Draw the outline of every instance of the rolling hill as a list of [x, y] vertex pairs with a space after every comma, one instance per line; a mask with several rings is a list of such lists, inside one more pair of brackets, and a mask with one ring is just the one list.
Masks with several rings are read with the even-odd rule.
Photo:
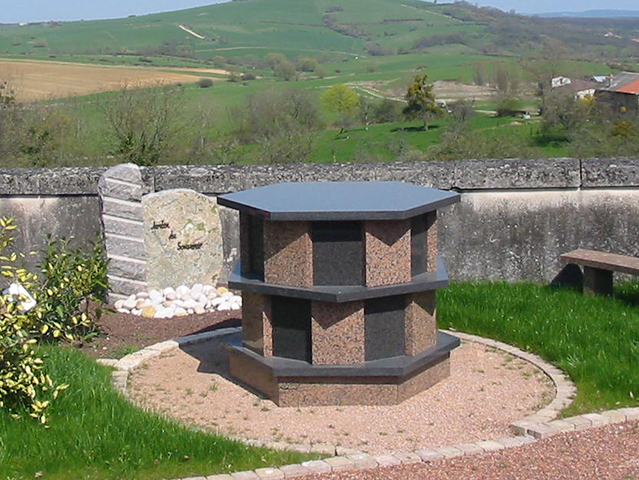
[[[440, 45], [461, 45], [469, 53], [511, 56], [532, 56], [540, 53], [544, 45], [551, 38], [563, 44], [568, 57], [583, 59], [621, 58], [630, 59], [639, 56], [639, 44], [631, 40], [639, 36], [639, 19], [625, 19], [616, 32], [614, 21], [607, 19], [605, 23], [590, 22], [585, 24], [517, 15], [490, 8], [474, 6], [468, 3], [440, 4], [411, 0], [237, 0], [230, 2], [172, 12], [101, 21], [55, 22], [24, 25], [0, 25], [0, 55], [65, 59], [90, 56], [89, 61], [108, 61], [109, 56], [169, 57], [201, 62], [236, 60], [248, 62], [274, 52], [282, 53], [291, 58], [307, 55], [329, 60], [359, 56], [376, 56], [415, 53]], [[612, 29], [616, 35], [605, 35]]]

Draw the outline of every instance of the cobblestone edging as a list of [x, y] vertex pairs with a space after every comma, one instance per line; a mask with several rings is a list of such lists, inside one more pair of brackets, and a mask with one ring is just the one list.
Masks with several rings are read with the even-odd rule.
[[[181, 480], [263, 480], [291, 478], [307, 475], [350, 470], [358, 470], [423, 462], [427, 463], [456, 457], [483, 453], [521, 446], [561, 433], [582, 430], [610, 424], [639, 419], [639, 407], [625, 408], [598, 413], [586, 414], [558, 420], [560, 410], [570, 405], [577, 389], [560, 370], [533, 354], [522, 351], [505, 343], [458, 332], [449, 332], [463, 340], [476, 342], [505, 352], [527, 361], [539, 368], [551, 378], [556, 388], [556, 397], [548, 406], [532, 415], [511, 424], [511, 428], [518, 436], [430, 449], [426, 448], [413, 451], [396, 451], [380, 455], [372, 455], [337, 446], [292, 444], [244, 439], [236, 437], [231, 438], [249, 445], [329, 455], [334, 455], [323, 460], [310, 461], [274, 468], [262, 468], [254, 470], [208, 476], [189, 477]], [[240, 328], [227, 328], [209, 332], [201, 333], [159, 343], [126, 356], [119, 360], [99, 360], [103, 364], [113, 366], [112, 382], [115, 388], [126, 396], [129, 373], [144, 364], [147, 360], [182, 346], [203, 342], [212, 338], [237, 332]]]

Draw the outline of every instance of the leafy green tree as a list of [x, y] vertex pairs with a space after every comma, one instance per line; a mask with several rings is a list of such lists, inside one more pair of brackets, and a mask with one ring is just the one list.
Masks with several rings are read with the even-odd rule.
[[337, 113], [339, 117], [338, 122], [343, 128], [350, 123], [353, 118], [358, 114], [360, 106], [360, 99], [353, 89], [342, 83], [334, 85], [321, 94], [321, 100], [324, 107], [328, 111]]
[[273, 73], [275, 77], [280, 78], [286, 81], [296, 80], [297, 76], [297, 70], [295, 66], [291, 61], [287, 60], [283, 60], [275, 65], [273, 69]]
[[429, 121], [432, 117], [442, 115], [442, 109], [437, 105], [433, 91], [433, 84], [427, 84], [428, 74], [415, 75], [414, 82], [410, 84], [404, 97], [407, 103], [403, 110], [403, 114], [410, 119], [414, 119], [418, 118], [422, 120], [424, 125], [424, 130], [427, 131], [429, 127]]

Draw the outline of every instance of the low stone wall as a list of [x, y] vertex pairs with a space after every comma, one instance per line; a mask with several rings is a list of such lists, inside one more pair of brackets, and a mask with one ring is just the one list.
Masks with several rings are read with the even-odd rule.
[[[587, 159], [507, 160], [357, 164], [323, 164], [232, 166], [164, 166], [141, 169], [145, 193], [177, 188], [187, 188], [212, 196], [284, 181], [341, 181], [398, 180], [462, 193], [462, 201], [441, 213], [440, 248], [448, 263], [450, 276], [454, 279], [495, 279], [549, 281], [560, 271], [559, 254], [579, 247], [605, 250], [611, 252], [639, 256], [639, 244], [636, 240], [639, 224], [639, 158], [626, 159]], [[100, 228], [100, 207], [97, 194], [98, 179], [107, 168], [63, 168], [59, 169], [0, 169], [0, 215], [14, 217], [21, 228], [15, 247], [21, 251], [39, 250], [45, 245], [46, 235], [74, 237], [81, 243], [93, 239]], [[220, 207], [224, 238], [225, 276], [231, 263], [237, 258], [238, 240], [238, 220], [236, 212]]]

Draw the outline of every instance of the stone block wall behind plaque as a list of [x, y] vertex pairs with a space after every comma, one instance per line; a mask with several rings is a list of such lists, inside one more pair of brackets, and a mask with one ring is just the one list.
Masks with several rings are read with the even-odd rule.
[[106, 250], [109, 261], [108, 273], [111, 290], [110, 302], [134, 293], [152, 288], [176, 287], [183, 284], [190, 286], [196, 283], [216, 284], [223, 265], [222, 238], [220, 218], [216, 199], [185, 189], [169, 190], [143, 195], [143, 185], [139, 167], [133, 164], [122, 164], [107, 170], [100, 179], [98, 189], [101, 201]]

